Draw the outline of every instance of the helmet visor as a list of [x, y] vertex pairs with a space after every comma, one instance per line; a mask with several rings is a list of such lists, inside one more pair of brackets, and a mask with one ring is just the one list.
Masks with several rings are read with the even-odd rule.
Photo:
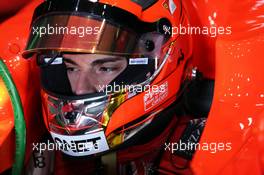
[[23, 54], [24, 57], [29, 57], [35, 52], [39, 52], [43, 50], [52, 50], [72, 52], [87, 53], [124, 54], [129, 54], [137, 52], [136, 47], [141, 35], [129, 29], [113, 23], [104, 19], [95, 17], [90, 15], [86, 16], [80, 14], [76, 15], [68, 14], [50, 14], [38, 18], [33, 24], [31, 30], [30, 36], [24, 53]]

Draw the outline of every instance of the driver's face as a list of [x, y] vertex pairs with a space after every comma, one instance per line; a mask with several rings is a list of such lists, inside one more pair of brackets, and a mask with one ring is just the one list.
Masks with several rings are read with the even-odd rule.
[[124, 57], [96, 54], [65, 54], [63, 55], [67, 70], [67, 74], [71, 85], [72, 90], [74, 94], [79, 95], [97, 92], [101, 89], [107, 85], [113, 80], [125, 69], [127, 65], [127, 61]]

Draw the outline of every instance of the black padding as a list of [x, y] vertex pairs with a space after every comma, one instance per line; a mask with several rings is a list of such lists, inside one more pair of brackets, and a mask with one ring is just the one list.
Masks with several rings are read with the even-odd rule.
[[148, 8], [157, 2], [157, 0], [131, 0], [141, 6], [143, 10], [147, 9]]
[[210, 110], [213, 98], [214, 88], [214, 80], [202, 79], [204, 80], [195, 80], [192, 82], [191, 83], [187, 90], [185, 91], [183, 97], [185, 109], [189, 115], [190, 114], [193, 115], [197, 117], [206, 117], [208, 114]]
[[69, 82], [66, 70], [66, 66], [63, 62], [63, 64], [57, 65], [50, 65], [45, 67], [41, 67], [41, 81], [43, 88], [50, 92], [63, 95], [71, 95], [73, 94], [71, 88], [70, 82]]

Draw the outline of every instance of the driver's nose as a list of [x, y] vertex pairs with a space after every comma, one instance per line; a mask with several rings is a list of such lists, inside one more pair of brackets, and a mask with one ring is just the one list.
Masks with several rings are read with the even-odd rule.
[[75, 89], [73, 89], [74, 93], [77, 95], [82, 95], [86, 94], [93, 93], [97, 92], [97, 90], [95, 86], [95, 78], [91, 76], [89, 76], [89, 73], [85, 72], [83, 72], [79, 74], [79, 77], [77, 77], [76, 86], [75, 84]]

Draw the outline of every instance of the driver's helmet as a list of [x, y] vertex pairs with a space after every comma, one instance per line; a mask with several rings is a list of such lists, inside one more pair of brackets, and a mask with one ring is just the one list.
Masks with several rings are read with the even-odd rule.
[[158, 130], [162, 121], [167, 119], [159, 114], [176, 100], [176, 96], [181, 84], [183, 73], [191, 53], [191, 40], [189, 36], [185, 36], [175, 33], [175, 27], [188, 25], [188, 21], [180, 0], [173, 0], [168, 1], [160, 0], [101, 0], [94, 2], [86, 0], [47, 0], [38, 6], [35, 10], [31, 25], [31, 31], [26, 48], [23, 54], [25, 58], [35, 57], [40, 68], [40, 77], [42, 86], [43, 114], [46, 126], [54, 140], [65, 154], [72, 156], [78, 156], [99, 155], [121, 147], [129, 146], [146, 141], [154, 136], [150, 133]]

